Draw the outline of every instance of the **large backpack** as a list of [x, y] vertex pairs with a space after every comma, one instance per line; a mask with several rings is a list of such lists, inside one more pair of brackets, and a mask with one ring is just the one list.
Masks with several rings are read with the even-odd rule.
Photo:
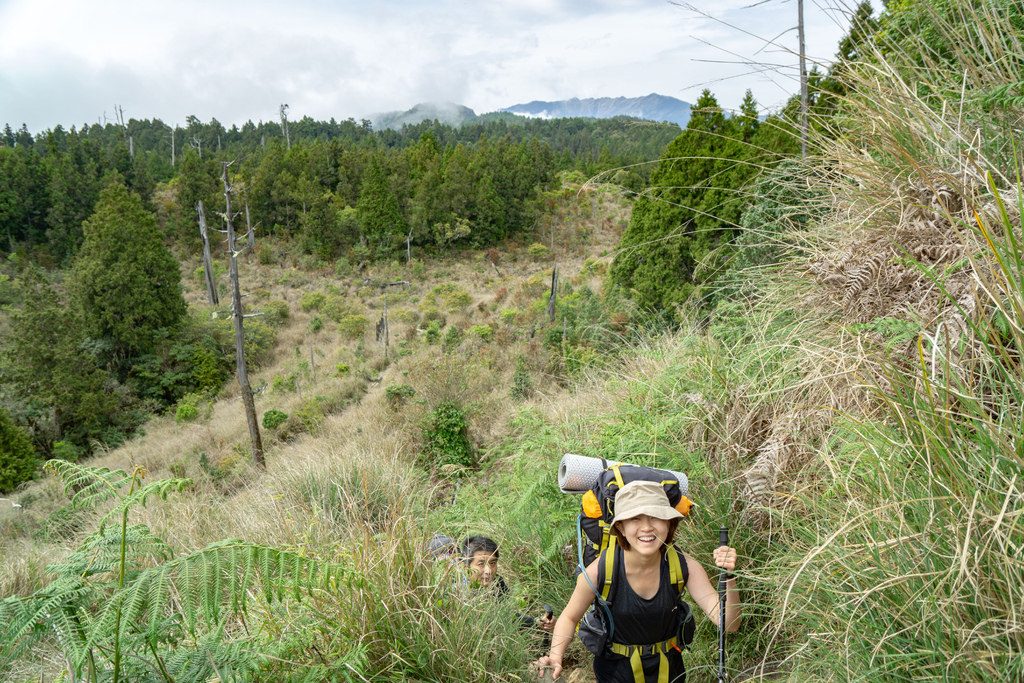
[[669, 579], [676, 592], [676, 604], [677, 624], [673, 636], [663, 642], [639, 645], [616, 643], [615, 627], [611, 614], [610, 602], [617, 592], [618, 582], [625, 570], [618, 558], [622, 555], [615, 544], [599, 554], [598, 587], [591, 585], [595, 593], [594, 605], [584, 616], [577, 628], [578, 634], [587, 649], [597, 656], [603, 656], [610, 652], [621, 655], [630, 659], [636, 683], [644, 683], [641, 659], [643, 655], [660, 654], [659, 680], [667, 680], [668, 670], [667, 652], [671, 649], [681, 650], [689, 647], [695, 633], [695, 622], [691, 608], [683, 598], [683, 592], [689, 577], [684, 555], [673, 546], [669, 546], [664, 550], [669, 566]]
[[[688, 514], [692, 504], [681, 487], [680, 476], [670, 471], [642, 466], [616, 463], [601, 471], [592, 489], [583, 495], [578, 525], [579, 566], [576, 571], [581, 571], [609, 546], [611, 523], [614, 513], [614, 503], [617, 492], [627, 483], [638, 480], [651, 481], [661, 484], [667, 494], [669, 503], [682, 514]], [[685, 479], [681, 485], [686, 486]]]

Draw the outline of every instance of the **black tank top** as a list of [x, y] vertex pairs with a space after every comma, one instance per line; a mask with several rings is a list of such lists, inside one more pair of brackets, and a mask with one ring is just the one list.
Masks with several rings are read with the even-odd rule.
[[[614, 625], [613, 641], [628, 645], [649, 645], [667, 640], [676, 635], [678, 594], [670, 579], [668, 560], [663, 552], [660, 567], [660, 581], [657, 593], [649, 601], [636, 594], [625, 577], [625, 568], [623, 550], [615, 544], [615, 575], [609, 594]], [[598, 683], [636, 683], [629, 658], [609, 652], [594, 659], [594, 670]], [[669, 682], [682, 683], [685, 679], [685, 669], [680, 651], [671, 648], [667, 654], [669, 666]], [[661, 655], [655, 654], [641, 657], [646, 683], [657, 683]], [[599, 566], [598, 586], [605, 580], [603, 561]], [[685, 558], [680, 556], [685, 577]]]

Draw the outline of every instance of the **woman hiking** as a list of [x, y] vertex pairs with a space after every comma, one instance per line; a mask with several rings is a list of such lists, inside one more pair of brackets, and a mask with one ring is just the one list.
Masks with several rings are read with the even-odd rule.
[[[689, 610], [681, 601], [678, 586], [685, 586], [694, 602], [717, 624], [720, 604], [718, 594], [701, 565], [671, 545], [681, 514], [670, 505], [663, 487], [654, 481], [632, 481], [617, 492], [611, 531], [617, 538], [617, 544], [611, 545], [579, 575], [572, 596], [555, 624], [550, 653], [534, 662], [542, 675], [545, 668], [551, 668], [556, 681], [562, 672], [562, 657], [579, 623], [599, 592], [606, 596], [613, 626], [610, 639], [594, 657], [594, 670], [597, 683], [684, 683], [685, 673], [679, 637], [682, 615], [689, 616]], [[740, 619], [739, 600], [733, 577], [727, 583], [725, 630], [736, 632]], [[713, 552], [715, 566], [730, 572], [736, 567], [736, 550], [723, 544]], [[604, 586], [611, 569], [610, 585]]]

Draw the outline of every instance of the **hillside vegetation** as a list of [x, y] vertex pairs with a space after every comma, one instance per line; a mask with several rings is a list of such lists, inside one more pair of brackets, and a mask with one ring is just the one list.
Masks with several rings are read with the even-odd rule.
[[[303, 260], [285, 230], [265, 238], [242, 272], [266, 336], [252, 340], [257, 404], [269, 446], [266, 472], [252, 467], [244, 418], [233, 383], [211, 385], [182, 398], [129, 439], [86, 460], [54, 459], [43, 477], [12, 495], [22, 507], [4, 511], [0, 602], [0, 665], [11, 680], [517, 681], [543, 647], [539, 634], [517, 628], [517, 615], [564, 603], [571, 589], [577, 499], [557, 492], [555, 471], [562, 453], [572, 452], [686, 471], [696, 507], [677, 535], [679, 545], [706, 562], [725, 523], [739, 551], [744, 624], [728, 641], [731, 678], [801, 681], [1012, 681], [1024, 678], [1024, 523], [1021, 350], [1024, 346], [1024, 250], [1021, 134], [1024, 18], [1017, 3], [981, 0], [970, 3], [891, 2], [875, 21], [864, 8], [830, 73], [815, 75], [810, 156], [775, 163], [750, 149], [720, 153], [758, 171], [745, 179], [740, 206], [710, 177], [676, 183], [699, 152], [701, 118], [666, 150], [635, 212], [628, 192], [564, 174], [550, 180], [546, 217], [485, 249], [438, 250], [407, 262], [398, 249], [356, 271]], [[456, 537], [478, 532], [497, 538], [512, 597], [501, 603], [464, 587], [460, 567], [428, 558], [424, 546], [437, 531]], [[717, 670], [717, 632], [704, 620], [686, 660], [691, 680], [712, 680]], [[192, 325], [218, 340], [201, 277], [187, 277], [185, 296]], [[644, 235], [667, 243], [685, 236], [687, 248], [656, 248], [687, 268], [652, 267], [634, 256], [651, 245]], [[569, 681], [588, 681], [589, 655], [575, 642], [567, 656]], [[707, 137], [745, 137], [706, 111]], [[545, 316], [553, 263], [560, 273], [555, 323]], [[388, 349], [370, 331], [386, 305], [392, 330]], [[762, 123], [761, 139], [793, 132], [781, 119]], [[194, 273], [199, 260], [187, 255], [183, 272]], [[688, 203], [658, 208], [658, 196]]]

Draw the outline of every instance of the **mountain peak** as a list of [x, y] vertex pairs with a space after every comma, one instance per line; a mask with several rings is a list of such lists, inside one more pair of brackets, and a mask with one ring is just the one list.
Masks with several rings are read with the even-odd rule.
[[579, 117], [590, 118], [609, 118], [622, 115], [656, 121], [671, 121], [685, 128], [690, 116], [690, 103], [671, 97], [652, 93], [646, 96], [630, 98], [623, 97], [579, 98], [549, 102], [543, 101], [534, 101], [505, 108], [502, 111], [533, 117], [548, 118]]

